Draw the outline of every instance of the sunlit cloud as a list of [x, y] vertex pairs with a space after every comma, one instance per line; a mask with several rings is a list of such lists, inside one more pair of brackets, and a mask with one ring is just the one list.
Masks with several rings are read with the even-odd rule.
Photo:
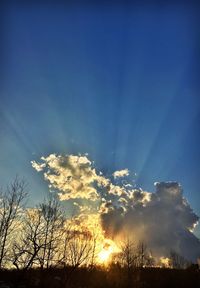
[[[167, 256], [170, 250], [174, 250], [188, 258], [192, 257], [194, 260], [200, 252], [200, 241], [191, 233], [191, 229], [198, 220], [198, 216], [194, 213], [186, 200], [183, 196], [180, 184], [175, 182], [162, 182], [160, 183], [156, 183], [156, 189], [155, 193], [151, 193], [143, 191], [141, 189], [129, 191], [124, 199], [120, 201], [120, 196], [115, 202], [109, 203], [109, 208], [102, 213], [103, 226], [109, 237], [120, 238], [123, 234], [127, 232], [137, 239], [147, 242], [157, 256]], [[103, 207], [106, 207], [105, 202]]]
[[[136, 241], [143, 241], [147, 243], [157, 258], [164, 257], [163, 259], [168, 257], [171, 249], [190, 259], [196, 259], [200, 254], [200, 241], [192, 232], [199, 219], [183, 196], [182, 186], [176, 182], [159, 182], [155, 183], [156, 192], [143, 191], [141, 188], [134, 188], [129, 182], [119, 184], [119, 182], [115, 183], [116, 178], [130, 175], [128, 169], [113, 172], [114, 180], [110, 179], [97, 170], [93, 162], [89, 160], [88, 155], [60, 155], [52, 154], [46, 157], [42, 157], [38, 162], [32, 161], [32, 165], [35, 170], [43, 174], [45, 179], [49, 184], [50, 189], [56, 191], [61, 201], [66, 200], [74, 199], [74, 205], [77, 211], [76, 219], [78, 227], [83, 225], [91, 231], [97, 229], [102, 243], [106, 239], [112, 239], [116, 243], [120, 242], [127, 233]], [[88, 201], [80, 203], [80, 199]]]
[[57, 190], [60, 200], [66, 200], [80, 198], [88, 199], [93, 201], [98, 200], [99, 196], [94, 186], [95, 182], [101, 181], [101, 177], [97, 175], [95, 170], [92, 166], [91, 161], [85, 156], [79, 156], [71, 155], [63, 156], [52, 154], [47, 157], [42, 157], [40, 163], [32, 162], [32, 166], [38, 171], [43, 171], [45, 180], [49, 181], [49, 188]]
[[122, 169], [124, 170], [115, 171], [113, 174], [114, 178], [118, 178], [128, 176], [129, 174], [129, 170], [127, 169]]

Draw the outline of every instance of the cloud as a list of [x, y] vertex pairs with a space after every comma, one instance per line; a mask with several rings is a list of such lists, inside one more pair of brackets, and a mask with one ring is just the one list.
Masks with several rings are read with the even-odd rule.
[[156, 189], [155, 193], [144, 192], [140, 189], [137, 189], [127, 192], [127, 196], [122, 202], [120, 197], [107, 211], [102, 213], [102, 224], [109, 237], [115, 238], [119, 238], [128, 233], [131, 234], [134, 239], [143, 241], [147, 243], [157, 257], [169, 256], [170, 251], [173, 250], [189, 259], [195, 260], [200, 254], [200, 240], [190, 231], [199, 218], [192, 210], [182, 193], [182, 189], [179, 183], [173, 182], [163, 182], [155, 184]]
[[45, 179], [49, 184], [50, 189], [57, 191], [60, 200], [80, 199], [84, 200], [81, 203], [75, 200], [78, 215], [79, 219], [91, 219], [96, 216], [105, 234], [104, 236], [119, 242], [127, 234], [136, 241], [145, 241], [156, 257], [168, 257], [171, 250], [175, 251], [180, 254], [189, 259], [194, 260], [200, 255], [200, 241], [192, 232], [195, 225], [199, 220], [198, 216], [194, 213], [186, 199], [184, 198], [182, 188], [180, 184], [176, 182], [159, 182], [155, 183], [155, 192], [144, 191], [140, 188], [134, 189], [131, 183], [126, 182], [126, 184], [114, 181], [117, 177], [121, 177], [129, 175], [128, 169], [117, 171], [113, 173], [114, 179], [113, 181], [96, 170], [93, 163], [89, 159], [87, 155], [60, 155], [52, 154], [47, 157], [42, 157], [39, 162], [32, 161], [32, 165], [35, 170], [43, 173]]
[[129, 170], [127, 169], [122, 169], [124, 170], [115, 171], [113, 174], [113, 175], [115, 179], [120, 177], [124, 177], [129, 175]]
[[35, 161], [31, 161], [32, 167], [38, 172], [42, 171], [46, 166], [46, 164], [45, 163], [41, 164], [36, 163]]
[[99, 196], [94, 186], [95, 182], [101, 183], [103, 181], [100, 176], [97, 175], [95, 170], [92, 165], [92, 162], [85, 156], [68, 155], [64, 156], [52, 154], [47, 157], [42, 157], [40, 163], [32, 162], [32, 167], [38, 171], [43, 171], [45, 180], [49, 181], [49, 187], [52, 189], [56, 189], [61, 200], [67, 200], [71, 199], [80, 198], [88, 199], [93, 201], [98, 200]]

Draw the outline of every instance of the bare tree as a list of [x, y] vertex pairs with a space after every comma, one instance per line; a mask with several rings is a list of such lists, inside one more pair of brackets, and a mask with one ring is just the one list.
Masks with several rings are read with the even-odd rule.
[[136, 246], [135, 243], [128, 238], [127, 239], [127, 240], [122, 243], [121, 248], [121, 253], [118, 254], [118, 258], [119, 256], [121, 260], [121, 265], [127, 267], [128, 269], [135, 268], [149, 267], [153, 266], [154, 262], [154, 259], [150, 250], [148, 250], [146, 244], [143, 242], [139, 242]]
[[61, 241], [61, 236], [63, 232], [63, 219], [62, 212], [60, 208], [59, 204], [56, 199], [50, 198], [49, 200], [42, 203], [36, 208], [28, 209], [24, 212], [24, 218], [22, 219], [21, 226], [22, 226], [20, 236], [14, 243], [13, 248], [13, 264], [18, 268], [28, 269], [34, 265], [47, 268], [53, 263], [55, 266], [56, 262], [54, 258], [60, 249], [59, 245]]
[[145, 243], [141, 241], [137, 246], [136, 251], [136, 255], [137, 255], [135, 264], [136, 264], [137, 267], [141, 268], [145, 267], [149, 267], [153, 266], [154, 262], [154, 260], [152, 254], [148, 249], [146, 244]]
[[122, 267], [126, 268], [127, 274], [126, 273], [127, 281], [127, 287], [130, 287], [132, 280], [132, 275], [133, 269], [135, 266], [136, 257], [137, 257], [135, 253], [135, 243], [129, 238], [127, 238], [121, 245], [121, 253], [118, 254], [119, 263], [120, 263]]
[[91, 235], [86, 231], [78, 231], [74, 230], [73, 232], [72, 230], [72, 236], [68, 244], [68, 261], [69, 265], [73, 267], [74, 269], [79, 267], [81, 265], [88, 265], [90, 262], [92, 254]]
[[170, 252], [170, 263], [172, 268], [177, 269], [183, 269], [187, 268], [190, 264], [190, 262], [178, 253], [176, 251], [172, 250]]
[[121, 248], [121, 253], [119, 253], [119, 255], [121, 263], [122, 266], [127, 267], [128, 271], [130, 271], [135, 265], [135, 261], [137, 257], [135, 251], [135, 243], [128, 238], [123, 242], [122, 241]]
[[63, 227], [60, 229], [62, 230], [61, 235], [58, 252], [57, 255], [58, 255], [58, 259], [57, 263], [60, 265], [66, 266], [68, 261], [68, 251], [69, 241], [73, 238], [71, 226], [71, 221], [69, 221], [65, 219], [64, 224], [63, 222]]
[[62, 229], [64, 221], [60, 205], [56, 198], [51, 197], [50, 199], [46, 201], [46, 200], [41, 204], [39, 205], [39, 209], [41, 212], [43, 224], [44, 232], [44, 244], [39, 254], [40, 267], [42, 268], [46, 267], [47, 269], [54, 262], [54, 258], [56, 254], [58, 254], [59, 247], [59, 243], [61, 240], [61, 235], [63, 231]]
[[64, 264], [64, 266], [69, 265], [71, 268], [63, 276], [62, 282], [63, 287], [68, 287], [71, 278], [73, 274], [79, 266], [83, 265], [87, 265], [88, 266], [91, 262], [92, 251], [91, 240], [91, 234], [87, 231], [79, 231], [75, 229], [72, 229], [73, 225], [71, 226], [69, 223], [67, 231], [64, 238], [64, 249], [61, 254], [60, 263]]
[[21, 231], [20, 236], [16, 240], [13, 245], [13, 252], [12, 261], [14, 266], [18, 269], [22, 269], [26, 270], [31, 267], [35, 264], [38, 265], [38, 255], [39, 251], [43, 248], [44, 244], [44, 230], [42, 220], [42, 214], [40, 210], [36, 209], [27, 209], [25, 212], [22, 224], [21, 225]]
[[25, 199], [27, 195], [26, 188], [26, 184], [23, 180], [19, 180], [17, 176], [14, 181], [7, 187], [6, 191], [1, 191], [0, 196], [0, 269], [4, 266], [6, 261], [6, 257], [8, 257], [9, 247], [13, 239], [12, 238], [12, 234], [16, 228], [19, 223], [18, 220], [21, 213], [20, 214]]
[[86, 227], [77, 226], [77, 220], [75, 216], [70, 219], [69, 218], [64, 221], [62, 237], [61, 236], [62, 242], [59, 247], [60, 247], [59, 252], [60, 250], [59, 264], [62, 264], [64, 266], [69, 265], [75, 268], [81, 265], [86, 265], [91, 268], [93, 267], [96, 261], [97, 253], [97, 240], [99, 236], [98, 225], [95, 225], [89, 232]]

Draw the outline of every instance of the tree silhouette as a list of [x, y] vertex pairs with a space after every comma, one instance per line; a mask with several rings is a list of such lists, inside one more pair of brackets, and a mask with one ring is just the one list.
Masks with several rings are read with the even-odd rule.
[[64, 217], [63, 217], [60, 205], [56, 198], [52, 197], [40, 204], [38, 208], [41, 212], [43, 225], [44, 233], [43, 245], [40, 251], [39, 256], [40, 268], [45, 268], [43, 267], [49, 268], [52, 263], [53, 265], [54, 259], [59, 249], [59, 243], [61, 240], [62, 229], [64, 221]]
[[146, 244], [142, 241], [140, 241], [137, 246], [136, 251], [136, 263], [135, 263], [137, 267], [141, 268], [148, 267], [152, 267], [154, 264], [154, 259], [151, 252], [148, 249]]
[[79, 267], [81, 265], [85, 264], [85, 265], [89, 263], [91, 258], [92, 253], [91, 236], [89, 232], [87, 231], [82, 231], [80, 232], [75, 230], [71, 232], [72, 234], [70, 240], [68, 244], [68, 261], [69, 265], [75, 268]]
[[5, 191], [1, 191], [0, 196], [1, 201], [0, 202], [0, 269], [5, 265], [7, 260], [9, 259], [9, 255], [10, 247], [14, 237], [14, 233], [19, 225], [19, 219], [21, 215], [22, 207], [27, 194], [26, 190], [27, 186], [24, 180], [20, 180], [17, 176], [14, 181], [9, 185]]
[[177, 269], [184, 269], [191, 265], [191, 263], [186, 259], [178, 253], [176, 251], [172, 250], [170, 252], [170, 263], [172, 268]]
[[29, 209], [25, 211], [25, 213], [22, 224], [20, 236], [13, 244], [13, 265], [18, 269], [22, 269], [26, 270], [34, 265], [38, 265], [38, 254], [41, 249], [44, 248], [44, 229], [42, 221], [42, 215], [41, 211], [35, 208], [36, 209]]

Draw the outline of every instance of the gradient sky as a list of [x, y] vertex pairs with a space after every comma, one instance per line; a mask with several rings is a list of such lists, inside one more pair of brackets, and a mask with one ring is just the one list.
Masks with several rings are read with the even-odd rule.
[[200, 20], [198, 20], [199, 11], [197, 5], [151, 5], [121, 4], [97, 4], [77, 5], [59, 3], [55, 5], [33, 4], [4, 4], [1, 8], [1, 64], [0, 73], [1, 77], [0, 88], [0, 182], [2, 186], [11, 181], [16, 174], [23, 177], [28, 181], [30, 189], [30, 201], [34, 204], [43, 199], [48, 187], [40, 175], [32, 168], [30, 161], [52, 153], [89, 153], [89, 158], [95, 161], [96, 167], [108, 175], [114, 171], [126, 168], [136, 173], [136, 183], [144, 189], [154, 191], [154, 181], [177, 181], [181, 183], [186, 197], [196, 213], [200, 215], [200, 193], [199, 189], [200, 163], [200, 110], [199, 51]]

